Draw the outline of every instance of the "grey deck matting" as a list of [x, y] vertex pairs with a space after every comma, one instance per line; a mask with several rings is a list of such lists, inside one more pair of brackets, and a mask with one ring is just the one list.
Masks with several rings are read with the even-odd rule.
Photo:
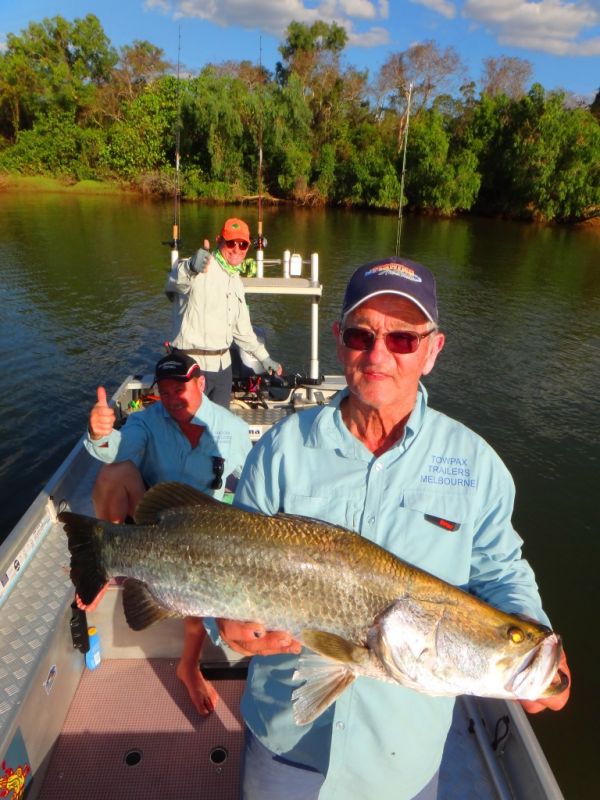
[[[239, 761], [243, 744], [243, 734], [239, 711], [239, 700], [244, 686], [241, 680], [214, 681], [221, 697], [216, 713], [205, 719], [200, 717], [190, 703], [185, 689], [175, 675], [176, 660], [167, 659], [103, 660], [99, 670], [85, 672], [52, 755], [39, 796], [43, 800], [143, 800], [152, 797], [177, 800], [236, 800], [239, 796]], [[452, 733], [449, 739], [441, 772], [440, 800], [490, 800], [497, 796], [481, 763], [466, 718], [457, 704]], [[140, 752], [142, 759], [134, 766], [127, 766], [126, 756]], [[228, 754], [225, 762], [214, 763], [224, 751]]]
[[[239, 794], [239, 765], [243, 735], [238, 709], [243, 680], [214, 681], [221, 698], [216, 714], [204, 719], [192, 707], [185, 688], [175, 675], [176, 661], [164, 659], [128, 659], [124, 660], [104, 660], [96, 671], [85, 672], [52, 755], [39, 796], [44, 800], [144, 800], [152, 797], [176, 800], [234, 800]], [[138, 764], [129, 766], [125, 760], [130, 757], [141, 754]], [[223, 754], [227, 755], [224, 761], [219, 761]]]

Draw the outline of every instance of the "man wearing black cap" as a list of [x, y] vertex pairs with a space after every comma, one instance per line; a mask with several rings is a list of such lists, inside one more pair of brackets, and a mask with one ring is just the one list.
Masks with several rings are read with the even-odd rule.
[[[205, 379], [194, 359], [184, 353], [170, 353], [156, 363], [155, 376], [161, 401], [129, 416], [126, 424], [119, 430], [114, 430], [115, 412], [107, 403], [105, 388], [97, 387], [97, 402], [91, 410], [85, 446], [91, 455], [104, 462], [93, 490], [93, 499], [97, 517], [119, 523], [134, 515], [135, 509], [147, 488], [163, 481], [175, 481], [188, 484], [218, 499], [223, 499], [226, 478], [231, 475], [238, 477], [251, 446], [247, 425], [241, 419], [203, 395]], [[205, 681], [198, 669], [198, 659], [205, 632], [201, 620], [186, 617], [184, 650], [176, 672], [188, 689], [192, 701], [203, 716], [213, 710], [217, 697], [214, 687]]]
[[[265, 434], [248, 457], [235, 497], [236, 506], [269, 514], [281, 512], [309, 516], [352, 529], [409, 562], [471, 592], [498, 607], [547, 623], [531, 568], [521, 557], [521, 542], [511, 523], [515, 485], [493, 448], [466, 427], [429, 407], [421, 377], [430, 373], [445, 343], [439, 328], [435, 278], [422, 264], [393, 257], [360, 267], [349, 280], [339, 320], [333, 326], [338, 358], [343, 366], [348, 388], [327, 405], [294, 414]], [[360, 800], [433, 800], [437, 795], [439, 765], [452, 716], [454, 698], [434, 697], [381, 681], [359, 679], [310, 725], [298, 726], [293, 720], [291, 698], [300, 644], [284, 631], [267, 631], [257, 623], [219, 622], [220, 635], [233, 649], [256, 656], [252, 661], [241, 709], [248, 728], [242, 796], [247, 800], [274, 800], [279, 797]], [[563, 707], [569, 691], [554, 697], [522, 703], [530, 712]], [[564, 656], [559, 669], [569, 674]]]

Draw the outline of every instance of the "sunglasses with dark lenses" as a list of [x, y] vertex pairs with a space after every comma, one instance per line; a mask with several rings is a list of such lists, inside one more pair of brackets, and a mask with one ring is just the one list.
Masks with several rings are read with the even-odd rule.
[[214, 478], [211, 484], [210, 488], [214, 490], [218, 490], [222, 488], [223, 483], [224, 465], [224, 459], [220, 457], [212, 457], [213, 467], [213, 472]]
[[[383, 336], [388, 351], [395, 354], [408, 354], [416, 352], [422, 340], [437, 330], [435, 327], [424, 333], [420, 333], [413, 331], [391, 331]], [[378, 337], [370, 329], [355, 327], [350, 327], [342, 330], [341, 335], [342, 342], [347, 348], [357, 351], [368, 351], [372, 349]]]
[[241, 240], [237, 240], [233, 239], [234, 240], [225, 240], [225, 244], [228, 248], [232, 249], [236, 246], [243, 251], [247, 250], [249, 246], [249, 242]]

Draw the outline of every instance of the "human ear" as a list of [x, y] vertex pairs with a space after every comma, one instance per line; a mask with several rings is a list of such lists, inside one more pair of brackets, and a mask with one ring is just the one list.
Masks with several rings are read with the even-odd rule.
[[445, 335], [439, 331], [438, 333], [432, 334], [429, 347], [429, 352], [423, 368], [422, 375], [426, 375], [430, 373], [433, 368], [439, 354], [443, 348], [445, 343]]

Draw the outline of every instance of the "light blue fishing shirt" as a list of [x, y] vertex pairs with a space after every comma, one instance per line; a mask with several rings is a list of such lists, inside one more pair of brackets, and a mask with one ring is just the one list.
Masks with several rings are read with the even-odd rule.
[[[88, 434], [84, 441], [85, 447], [92, 456], [106, 463], [121, 462], [130, 459], [139, 469], [148, 487], [163, 481], [176, 481], [188, 484], [218, 499], [223, 498], [226, 476], [231, 475], [239, 477], [247, 455], [251, 449], [248, 426], [243, 420], [224, 408], [214, 403], [204, 394], [200, 407], [190, 422], [206, 427], [197, 446], [193, 448], [177, 423], [170, 416], [160, 401], [130, 415], [125, 425], [119, 430], [113, 430], [109, 436], [93, 441]], [[210, 488], [215, 476], [213, 469], [213, 457], [224, 458], [224, 466], [222, 487], [218, 490]]]
[[[256, 445], [248, 458], [233, 503], [242, 508], [273, 514], [283, 512], [311, 517], [350, 528], [402, 558], [510, 612], [520, 612], [547, 623], [531, 568], [521, 557], [521, 539], [511, 525], [514, 495], [513, 479], [496, 453], [482, 438], [458, 422], [428, 407], [426, 390], [421, 386], [401, 441], [377, 457], [347, 430], [338, 407], [347, 390], [328, 406], [301, 411], [269, 430]], [[298, 727], [292, 718], [291, 693], [296, 684], [292, 679], [298, 656], [253, 657], [242, 705], [243, 716], [251, 729], [267, 748], [293, 761], [318, 769], [327, 776], [319, 796], [320, 800], [410, 799], [427, 784], [439, 767], [453, 709], [454, 698], [437, 698], [368, 678], [359, 678], [341, 694], [336, 703], [309, 726]], [[426, 514], [447, 524], [428, 521]]]

